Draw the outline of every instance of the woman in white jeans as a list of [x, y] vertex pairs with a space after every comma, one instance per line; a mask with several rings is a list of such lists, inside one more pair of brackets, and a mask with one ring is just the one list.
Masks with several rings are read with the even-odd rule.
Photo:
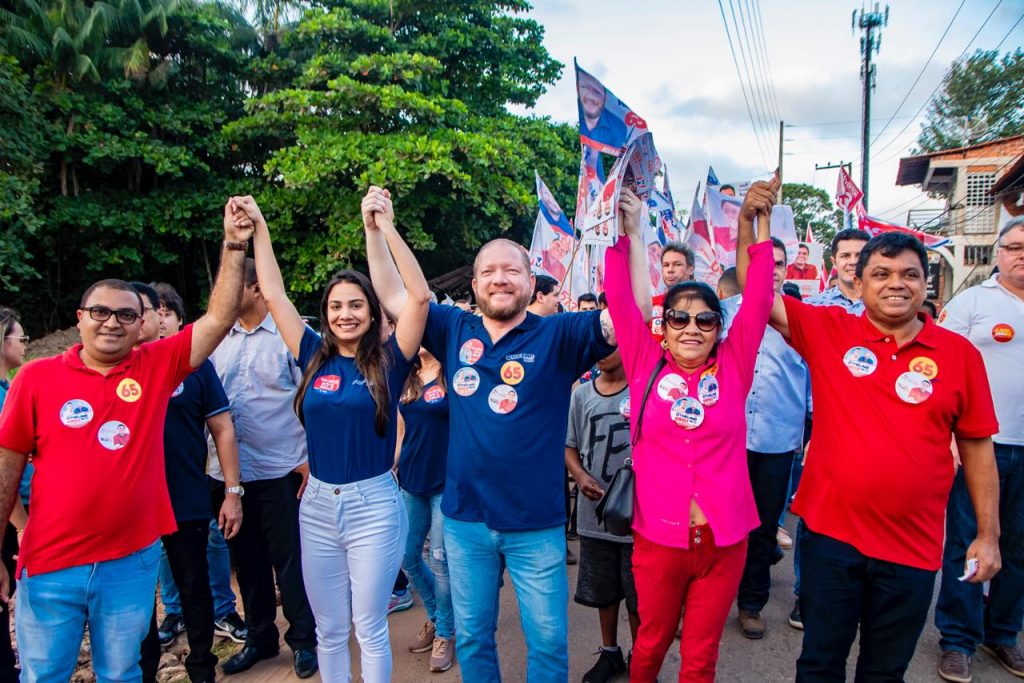
[[320, 334], [307, 327], [287, 296], [265, 221], [251, 198], [241, 204], [255, 224], [254, 249], [258, 282], [251, 295], [263, 296], [284, 341], [305, 372], [296, 394], [295, 409], [306, 430], [310, 475], [301, 497], [299, 516], [304, 584], [316, 621], [320, 674], [325, 682], [345, 682], [351, 679], [348, 640], [353, 622], [361, 651], [361, 673], [366, 683], [385, 683], [391, 679], [392, 665], [386, 607], [404, 546], [407, 524], [405, 507], [391, 469], [396, 440], [398, 401], [422, 337], [430, 300], [429, 288], [414, 256], [395, 229], [389, 192], [372, 186], [361, 204], [368, 250], [390, 250], [410, 298], [398, 314], [394, 335], [385, 334], [385, 315], [369, 278], [355, 271], [340, 271], [326, 285], [320, 307]]

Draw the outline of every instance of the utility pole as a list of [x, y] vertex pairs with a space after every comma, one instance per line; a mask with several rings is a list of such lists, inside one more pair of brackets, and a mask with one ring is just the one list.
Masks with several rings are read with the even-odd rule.
[[862, 115], [861, 156], [862, 173], [861, 179], [864, 207], [868, 208], [871, 104], [871, 95], [875, 87], [876, 79], [876, 68], [872, 61], [872, 56], [879, 51], [881, 40], [880, 29], [887, 25], [889, 10], [888, 4], [882, 14], [879, 3], [875, 2], [874, 11], [867, 11], [862, 7], [859, 13], [855, 10], [852, 16], [852, 30], [861, 29], [864, 33], [860, 41], [862, 64], [860, 73], [863, 87]]
[[[780, 121], [779, 126], [779, 139], [778, 162], [778, 171], [780, 179], [783, 178], [783, 161], [784, 153], [783, 155], [784, 132], [784, 121]], [[781, 182], [780, 185], [777, 197], [777, 204], [783, 204], [783, 192]]]

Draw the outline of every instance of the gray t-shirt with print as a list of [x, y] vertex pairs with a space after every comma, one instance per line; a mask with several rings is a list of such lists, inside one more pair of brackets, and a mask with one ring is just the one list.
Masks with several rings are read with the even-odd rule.
[[[629, 425], [629, 391], [627, 387], [609, 397], [601, 394], [596, 390], [595, 382], [591, 381], [580, 386], [572, 393], [566, 440], [566, 445], [579, 451], [584, 468], [606, 492], [614, 476], [631, 452]], [[616, 536], [607, 532], [598, 522], [595, 511], [598, 503], [579, 493], [577, 505], [577, 530], [581, 536], [628, 543], [633, 541], [631, 537]]]

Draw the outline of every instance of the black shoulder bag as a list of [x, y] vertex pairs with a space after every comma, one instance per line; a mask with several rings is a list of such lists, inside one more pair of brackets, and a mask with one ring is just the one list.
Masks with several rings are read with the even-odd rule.
[[[627, 536], [631, 534], [634, 506], [635, 481], [631, 458], [627, 457], [622, 467], [617, 470], [607, 490], [596, 508], [596, 515], [599, 523], [610, 533], [620, 536]], [[662, 356], [651, 373], [638, 410], [635, 434], [631, 441], [631, 447], [635, 447], [639, 440], [642, 427], [643, 412], [654, 381], [666, 363], [666, 358]]]

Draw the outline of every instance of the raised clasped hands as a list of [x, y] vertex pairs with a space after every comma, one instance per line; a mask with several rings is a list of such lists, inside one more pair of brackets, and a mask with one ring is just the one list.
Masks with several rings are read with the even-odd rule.
[[388, 225], [393, 225], [394, 219], [394, 212], [390, 191], [377, 186], [371, 186], [361, 202], [361, 210], [364, 226], [367, 231], [377, 230]]

